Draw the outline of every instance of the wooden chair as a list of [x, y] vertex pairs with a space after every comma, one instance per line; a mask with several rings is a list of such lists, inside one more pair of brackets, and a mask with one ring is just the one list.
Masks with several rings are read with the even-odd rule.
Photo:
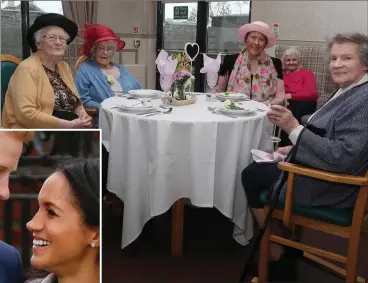
[[[304, 257], [309, 259], [328, 268], [337, 274], [345, 278], [345, 282], [368, 282], [368, 278], [364, 279], [357, 276], [357, 268], [358, 254], [361, 236], [363, 232], [365, 214], [368, 210], [368, 173], [363, 177], [354, 176], [332, 173], [314, 169], [307, 168], [290, 163], [280, 162], [279, 167], [280, 169], [288, 172], [287, 192], [285, 202], [280, 202], [272, 215], [272, 220], [283, 220], [283, 225], [288, 228], [292, 228], [296, 226], [309, 228], [348, 239], [348, 247], [347, 256], [345, 256], [297, 242], [275, 235], [271, 234], [270, 228], [267, 228], [261, 242], [258, 278], [253, 278], [252, 282], [256, 282], [263, 283], [268, 282], [268, 259], [270, 242], [272, 242], [291, 247], [304, 251]], [[296, 175], [301, 175], [336, 183], [355, 185], [360, 186], [357, 200], [353, 209], [347, 210], [328, 208], [314, 208], [302, 206], [293, 203], [294, 181]], [[265, 205], [265, 216], [270, 209], [267, 197], [267, 191], [265, 191], [260, 198]], [[319, 257], [321, 257], [345, 264], [346, 270], [343, 269]]]
[[[97, 116], [97, 109], [87, 108], [85, 109], [87, 113], [92, 119], [94, 124], [95, 119]], [[89, 58], [85, 55], [83, 55], [78, 58], [78, 59], [75, 66], [75, 71], [77, 71], [81, 63], [82, 63]]]
[[21, 59], [18, 58], [14, 56], [10, 55], [1, 54], [1, 111], [2, 111], [5, 100], [5, 96], [7, 91], [9, 82], [11, 77], [19, 64], [21, 63]]

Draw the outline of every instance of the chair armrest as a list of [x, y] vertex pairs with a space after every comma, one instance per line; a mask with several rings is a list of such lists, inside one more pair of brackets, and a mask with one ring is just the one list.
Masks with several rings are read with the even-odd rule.
[[356, 185], [363, 186], [368, 186], [368, 177], [353, 176], [345, 174], [341, 174], [333, 173], [316, 169], [313, 169], [304, 167], [290, 163], [284, 162], [279, 162], [278, 165], [279, 169], [290, 172], [300, 175], [306, 176], [318, 179], [332, 182], [337, 183]]
[[87, 108], [85, 109], [88, 115], [92, 116], [96, 116], [97, 114], [97, 110], [93, 108]]
[[[363, 187], [368, 185], [368, 177], [353, 176], [344, 174], [340, 174], [314, 169], [304, 167], [294, 164], [286, 162], [279, 162], [278, 165], [279, 169], [289, 172], [287, 184], [286, 199], [285, 198], [284, 215], [283, 222], [284, 226], [289, 228], [291, 227], [292, 205], [293, 201], [294, 187], [295, 175], [301, 175], [332, 182], [337, 183], [356, 185]], [[359, 195], [361, 199], [362, 203], [358, 205], [356, 205], [356, 209], [360, 209], [365, 206], [368, 205], [365, 201], [368, 194], [368, 190], [360, 190]]]

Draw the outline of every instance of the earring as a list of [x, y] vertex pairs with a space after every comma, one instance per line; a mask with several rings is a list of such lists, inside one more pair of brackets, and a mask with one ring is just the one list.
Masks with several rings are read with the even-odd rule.
[[92, 248], [95, 248], [96, 247], [96, 243], [94, 242], [92, 242], [91, 245]]

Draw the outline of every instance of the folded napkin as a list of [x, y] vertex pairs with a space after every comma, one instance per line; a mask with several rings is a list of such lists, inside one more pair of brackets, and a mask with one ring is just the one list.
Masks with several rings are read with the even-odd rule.
[[173, 60], [171, 56], [169, 56], [167, 52], [163, 50], [161, 50], [157, 57], [155, 62], [157, 66], [158, 72], [159, 70], [160, 75], [165, 76], [172, 76], [175, 72], [178, 63], [177, 59], [175, 59]]
[[275, 163], [283, 160], [287, 157], [277, 152], [272, 153], [272, 154], [262, 151], [254, 149], [251, 150], [253, 160], [257, 163]]
[[209, 57], [205, 54], [203, 54], [203, 65], [205, 65], [201, 68], [200, 73], [218, 73], [221, 63], [221, 51], [217, 56], [217, 58], [215, 59]]

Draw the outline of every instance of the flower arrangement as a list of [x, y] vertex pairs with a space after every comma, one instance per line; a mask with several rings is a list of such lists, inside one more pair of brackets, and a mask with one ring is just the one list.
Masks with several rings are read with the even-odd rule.
[[[173, 75], [173, 87], [176, 92], [179, 99], [180, 100], [186, 100], [185, 89], [190, 88], [192, 84], [194, 81], [194, 77], [192, 73], [193, 72], [193, 68], [190, 63], [189, 58], [183, 53], [177, 53], [179, 54], [175, 55], [173, 59], [177, 59], [178, 63], [177, 67], [174, 74]], [[174, 96], [174, 90], [172, 93], [173, 93]]]

